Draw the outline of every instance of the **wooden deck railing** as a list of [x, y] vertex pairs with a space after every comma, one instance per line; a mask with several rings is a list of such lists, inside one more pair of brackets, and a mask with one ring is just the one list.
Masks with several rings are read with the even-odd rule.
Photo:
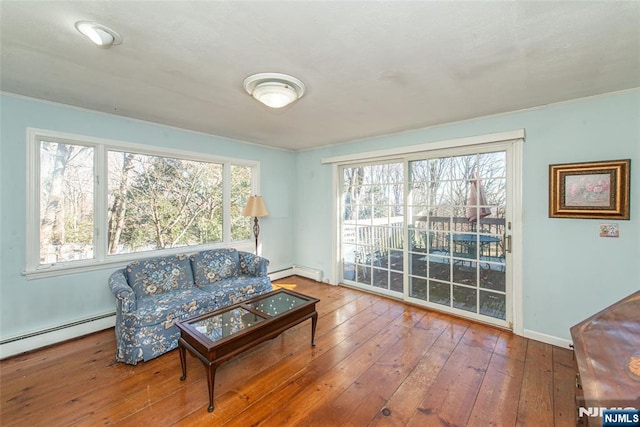
[[[478, 233], [482, 235], [502, 237], [505, 231], [505, 218], [484, 218], [477, 224], [469, 221], [464, 217], [429, 217], [429, 221], [418, 222], [409, 229], [410, 250], [422, 252], [440, 252], [455, 253], [460, 251], [455, 248], [451, 249], [451, 234], [456, 233]], [[398, 217], [375, 219], [363, 226], [362, 222], [348, 221], [343, 222], [343, 244], [352, 244], [368, 248], [385, 253], [391, 249], [400, 250], [404, 248], [404, 217]], [[503, 258], [504, 254], [501, 241], [489, 244], [480, 245], [479, 257], [490, 257]]]

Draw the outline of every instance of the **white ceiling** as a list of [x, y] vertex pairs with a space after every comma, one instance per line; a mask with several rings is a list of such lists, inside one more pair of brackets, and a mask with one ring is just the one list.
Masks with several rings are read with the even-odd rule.
[[[0, 90], [8, 92], [291, 150], [300, 150], [373, 136], [488, 115], [640, 86], [640, 2], [571, 2], [287, 1], [1, 1], [0, 6]], [[301, 100], [281, 110], [270, 110], [252, 99], [242, 88], [244, 77], [259, 72], [282, 72], [296, 76], [306, 84], [307, 92]], [[75, 30], [74, 22], [88, 19], [114, 28], [123, 37], [123, 43], [110, 49], [97, 48]]]

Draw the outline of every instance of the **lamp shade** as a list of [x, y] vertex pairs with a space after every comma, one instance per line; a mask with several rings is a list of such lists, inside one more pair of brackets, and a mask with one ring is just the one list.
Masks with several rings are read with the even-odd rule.
[[242, 216], [255, 217], [263, 217], [269, 215], [265, 202], [261, 196], [254, 195], [249, 197], [247, 203], [242, 212]]

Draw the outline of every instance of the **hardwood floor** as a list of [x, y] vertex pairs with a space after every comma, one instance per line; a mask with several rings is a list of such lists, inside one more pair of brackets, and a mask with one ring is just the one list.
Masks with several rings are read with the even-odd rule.
[[104, 424], [135, 426], [204, 425], [227, 426], [465, 426], [575, 426], [573, 361], [570, 351], [513, 335], [497, 329], [347, 288], [330, 286], [299, 277], [289, 277], [278, 282], [297, 284], [296, 290], [320, 298], [316, 348], [310, 346], [310, 320], [221, 366], [217, 372], [215, 388], [215, 412], [208, 413], [207, 381], [201, 361], [188, 355], [188, 380], [180, 382], [181, 371], [178, 352], [173, 351], [149, 362], [131, 366], [114, 362], [115, 337], [111, 329], [0, 362], [0, 425], [5, 426], [92, 426]]

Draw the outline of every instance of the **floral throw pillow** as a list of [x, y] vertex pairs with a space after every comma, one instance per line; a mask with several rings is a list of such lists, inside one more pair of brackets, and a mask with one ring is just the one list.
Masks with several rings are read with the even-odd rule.
[[177, 255], [136, 261], [129, 264], [125, 270], [128, 282], [138, 298], [150, 295], [157, 295], [180, 289], [189, 288], [193, 286], [193, 275], [189, 259], [187, 255]]
[[191, 256], [191, 261], [195, 278], [195, 282], [197, 286], [202, 287], [227, 278], [240, 275], [239, 264], [239, 256], [237, 250], [233, 249], [217, 249], [215, 250], [203, 251]]

